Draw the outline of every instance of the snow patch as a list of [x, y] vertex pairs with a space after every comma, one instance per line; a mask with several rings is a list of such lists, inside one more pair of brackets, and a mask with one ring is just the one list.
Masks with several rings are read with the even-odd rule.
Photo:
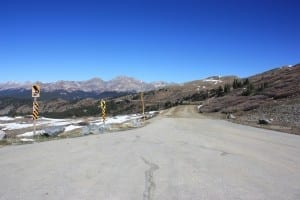
[[[143, 117], [140, 115], [134, 114], [132, 115], [124, 115], [116, 116], [111, 118], [107, 118], [105, 122], [105, 124], [120, 124], [125, 122], [131, 120], [137, 119]], [[104, 123], [103, 122], [102, 120], [98, 120], [91, 122], [96, 125], [100, 125]]]
[[71, 131], [79, 128], [82, 128], [82, 126], [70, 125], [66, 127], [65, 128], [65, 132]]
[[[65, 128], [65, 132], [74, 130], [75, 129], [81, 128], [83, 126], [78, 125], [74, 125], [77, 124], [83, 121], [82, 119], [57, 119], [41, 117], [37, 120], [36, 121], [36, 125], [44, 128], [56, 126], [62, 126]], [[106, 118], [105, 124], [120, 124], [134, 120], [141, 119], [143, 116], [140, 114], [133, 114], [131, 115], [123, 115], [112, 117], [110, 117]], [[24, 122], [11, 122], [0, 124], [2, 128], [3, 131], [8, 130], [15, 130], [29, 128], [33, 127], [33, 122], [31, 119], [28, 123], [28, 121]], [[32, 137], [34, 136], [33, 131], [29, 131], [31, 132], [26, 132], [22, 134], [17, 135], [17, 137]], [[91, 126], [92, 125], [103, 125], [103, 120], [99, 117], [98, 120], [90, 121]], [[145, 113], [146, 117], [152, 117], [156, 114], [160, 112], [157, 111], [152, 111], [148, 113]], [[46, 129], [44, 130], [40, 130], [36, 131], [35, 135], [42, 135], [44, 134]], [[1, 117], [0, 120], [14, 120], [14, 118], [6, 117]]]
[[59, 122], [62, 121], [66, 121], [66, 119], [57, 119], [51, 118], [41, 117], [38, 119], [42, 120], [47, 121]]
[[2, 117], [0, 117], [0, 121], [13, 121], [14, 119], [15, 118], [4, 116]]
[[68, 119], [57, 119], [49, 118], [41, 117], [37, 122], [38, 125], [42, 125], [55, 126], [65, 126], [69, 125], [76, 122], [74, 121], [76, 120]]
[[72, 122], [57, 122], [55, 123], [51, 123], [51, 125], [60, 126], [66, 126], [72, 124]]
[[[34, 136], [34, 132], [32, 131], [30, 132], [26, 132], [22, 134], [17, 135], [17, 137], [33, 137]], [[37, 131], [36, 131], [35, 135], [41, 135], [46, 132], [43, 130], [39, 130]]]
[[27, 124], [11, 123], [7, 123], [5, 124], [1, 124], [1, 126], [5, 126], [6, 127], [1, 130], [11, 130], [20, 129], [27, 128], [33, 126], [32, 124]]
[[207, 82], [213, 82], [215, 84], [224, 82], [222, 80], [210, 79], [205, 79], [202, 81]]
[[34, 142], [34, 140], [33, 139], [23, 138], [21, 139], [20, 140], [20, 141], [27, 142]]

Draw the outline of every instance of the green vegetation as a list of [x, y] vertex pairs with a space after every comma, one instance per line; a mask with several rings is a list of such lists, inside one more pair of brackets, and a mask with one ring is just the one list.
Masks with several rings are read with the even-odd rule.
[[232, 85], [233, 89], [241, 88], [243, 85], [241, 80], [239, 79], [234, 79], [233, 84]]
[[164, 108], [168, 109], [166, 108], [171, 108], [172, 107], [172, 103], [170, 101], [167, 101], [166, 103], [165, 101]]
[[[208, 92], [206, 91], [202, 91], [195, 93], [182, 98], [183, 101], [203, 101], [203, 100], [207, 99], [208, 95]], [[178, 104], [180, 104], [183, 102], [179, 100], [178, 101], [177, 99]]]
[[217, 97], [225, 96], [224, 95], [224, 91], [222, 86], [219, 86], [216, 92]]
[[251, 95], [254, 91], [254, 87], [253, 84], [249, 83], [246, 87], [247, 88], [243, 90], [242, 94], [243, 96], [247, 96]]
[[243, 86], [246, 86], [250, 84], [250, 82], [248, 78], [247, 78], [243, 80]]
[[40, 115], [51, 118], [63, 118], [78, 117], [91, 116], [95, 116], [100, 113], [99, 108], [98, 109], [97, 105], [91, 105], [89, 106], [85, 106], [83, 107], [70, 109], [62, 112], [44, 112], [40, 114]]
[[231, 87], [231, 85], [229, 84], [225, 84], [224, 87], [224, 93], [226, 94], [230, 93]]

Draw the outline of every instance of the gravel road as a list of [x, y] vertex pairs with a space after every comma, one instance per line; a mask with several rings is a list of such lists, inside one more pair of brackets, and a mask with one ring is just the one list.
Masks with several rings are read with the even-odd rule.
[[206, 199], [213, 200], [254, 199], [287, 200], [291, 199], [300, 200], [300, 136], [287, 134], [230, 123], [225, 121], [206, 118], [196, 112], [193, 106], [181, 106], [170, 109], [152, 120], [150, 124], [142, 128], [128, 131], [77, 138], [59, 140], [26, 145], [12, 146], [0, 148], [0, 200], [107, 200], [152, 200], [156, 199], [165, 200]]

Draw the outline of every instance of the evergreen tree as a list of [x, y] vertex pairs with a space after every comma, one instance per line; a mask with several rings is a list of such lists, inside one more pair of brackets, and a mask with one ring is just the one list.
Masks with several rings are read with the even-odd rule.
[[231, 86], [229, 84], [225, 84], [224, 89], [224, 93], [226, 94], [230, 92], [230, 90]]
[[249, 84], [250, 82], [248, 78], [246, 78], [245, 80], [244, 78], [243, 85], [245, 86]]
[[220, 85], [217, 91], [218, 92], [216, 92], [218, 97], [223, 96], [223, 87], [221, 86]]

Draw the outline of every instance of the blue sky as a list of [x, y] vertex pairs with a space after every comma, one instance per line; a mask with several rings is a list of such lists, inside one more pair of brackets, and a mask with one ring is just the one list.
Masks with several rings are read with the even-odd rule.
[[182, 82], [200, 79], [213, 75], [236, 75], [244, 77], [287, 64], [295, 64], [300, 62], [300, 18], [299, 14], [300, 4], [297, 0], [192, 0], [138, 0], [134, 1], [118, 0], [95, 1], [87, 0], [78, 1], [48, 0], [39, 1], [27, 0], [0, 0], [0, 67], [1, 71], [0, 82], [13, 81], [37, 81], [50, 82], [58, 80], [86, 80], [97, 76], [107, 81], [121, 74], [143, 80], [147, 82], [161, 80], [172, 82]]

